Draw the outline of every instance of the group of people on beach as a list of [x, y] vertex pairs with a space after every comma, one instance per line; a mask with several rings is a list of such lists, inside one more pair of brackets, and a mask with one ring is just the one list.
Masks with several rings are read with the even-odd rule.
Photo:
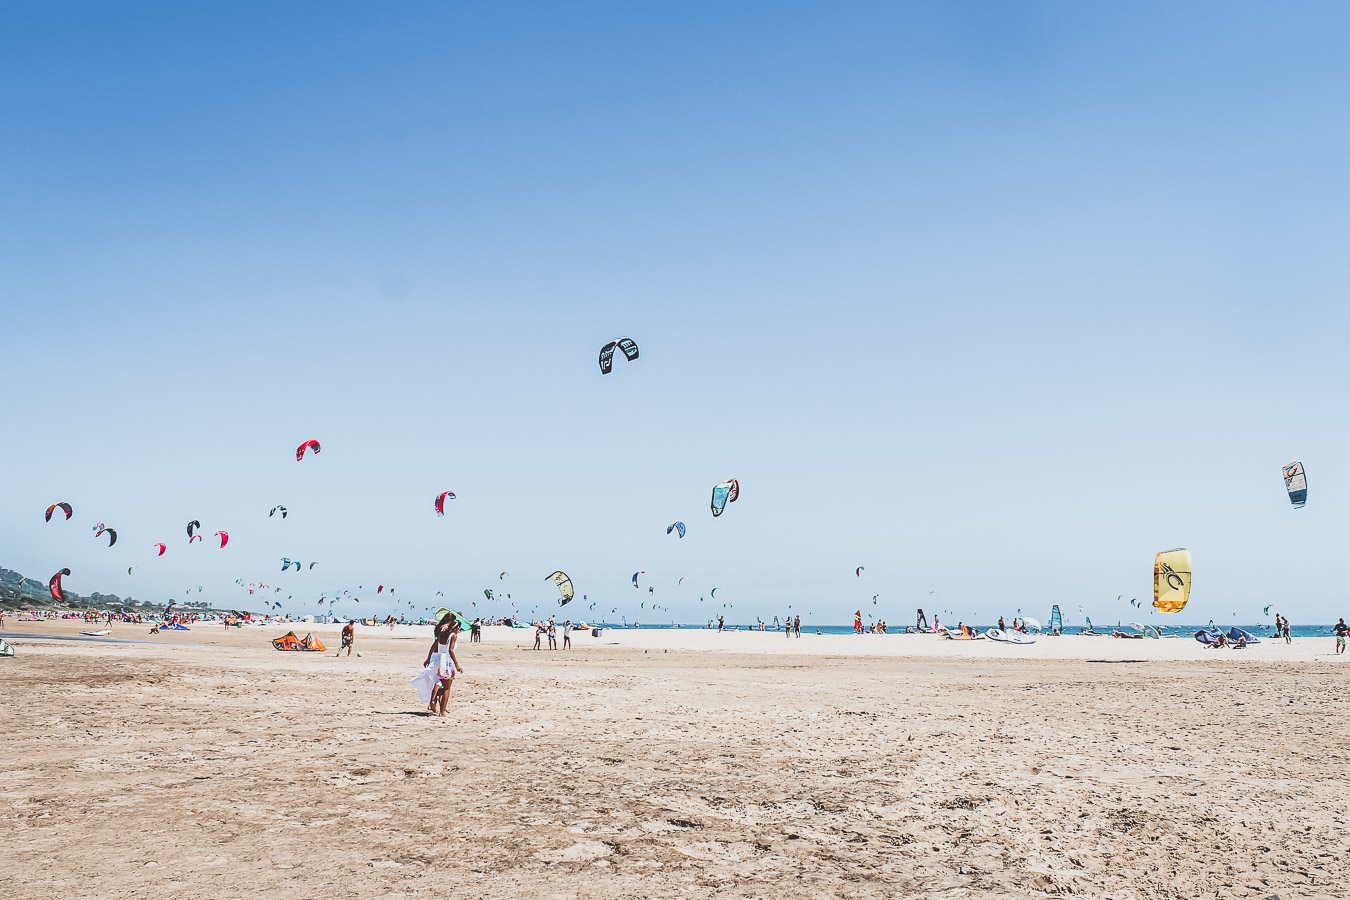
[[[550, 650], [558, 650], [557, 638], [558, 626], [554, 619], [550, 618], [546, 623], [542, 622], [535, 623], [534, 650], [541, 650], [541, 640], [546, 636]], [[571, 649], [571, 634], [574, 626], [569, 619], [562, 624], [563, 644], [563, 649]]]

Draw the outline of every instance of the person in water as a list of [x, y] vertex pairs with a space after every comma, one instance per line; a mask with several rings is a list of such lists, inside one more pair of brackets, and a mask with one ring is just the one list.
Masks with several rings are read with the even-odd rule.
[[455, 646], [461, 627], [458, 618], [451, 612], [436, 625], [433, 641], [423, 668], [433, 668], [437, 679], [427, 711], [445, 718], [449, 690], [455, 676], [463, 672], [455, 654]]

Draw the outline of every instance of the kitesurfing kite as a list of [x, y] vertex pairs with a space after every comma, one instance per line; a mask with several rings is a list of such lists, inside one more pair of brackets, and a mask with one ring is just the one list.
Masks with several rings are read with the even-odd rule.
[[638, 576], [645, 573], [645, 569], [634, 573], [632, 577], [632, 583], [634, 588], [639, 588], [638, 580]]
[[316, 440], [310, 440], [303, 443], [297, 448], [296, 455], [297, 462], [303, 459], [306, 449], [312, 449], [313, 453], [317, 455], [320, 451], [320, 443]]
[[162, 543], [157, 543], [152, 545], [158, 547], [157, 557], [162, 557], [167, 549], [166, 544]]
[[227, 544], [229, 540], [229, 536], [227, 532], [223, 531], [218, 531], [214, 534], [220, 538], [220, 548], [223, 549]]
[[286, 507], [279, 505], [273, 507], [269, 513], [269, 517], [272, 517], [278, 510], [282, 515], [284, 520], [287, 516], [288, 512]]
[[602, 347], [599, 354], [599, 364], [602, 374], [608, 374], [612, 371], [614, 353], [616, 348], [621, 351], [628, 361], [636, 360], [639, 355], [639, 349], [635, 342], [628, 338], [621, 338], [616, 341], [611, 341]]
[[509, 572], [504, 571], [499, 574], [499, 580], [502, 580], [509, 575]]
[[101, 522], [99, 528], [95, 536], [100, 536], [106, 533], [109, 537], [108, 547], [112, 547], [117, 542], [117, 534], [115, 530], [105, 526]]
[[64, 597], [62, 591], [61, 582], [63, 576], [69, 576], [72, 571], [68, 568], [63, 568], [53, 575], [49, 581], [49, 590], [53, 598], [58, 601], [64, 602]]
[[194, 534], [195, 530], [201, 527], [199, 520], [191, 520], [186, 527], [186, 532], [189, 538], [190, 544]]
[[312, 570], [317, 564], [317, 562], [311, 562], [309, 565], [309, 570]]
[[1283, 475], [1290, 501], [1295, 509], [1304, 508], [1307, 498], [1307, 486], [1306, 475], [1302, 462], [1296, 461], [1283, 468]]
[[435, 502], [435, 509], [438, 516], [444, 516], [444, 501], [447, 499], [453, 500], [457, 498], [453, 492], [445, 491], [436, 497]]
[[677, 521], [667, 527], [666, 533], [669, 535], [672, 531], [678, 531], [679, 538], [683, 538], [686, 533], [686, 527], [684, 523], [679, 521]]
[[136, 566], [132, 566], [128, 567], [127, 572], [128, 575], [131, 575], [132, 571]]
[[721, 515], [727, 503], [737, 501], [739, 494], [739, 485], [737, 479], [730, 479], [715, 486], [712, 493], [711, 508], [714, 517]]
[[65, 515], [65, 520], [69, 520], [73, 514], [73, 507], [67, 502], [59, 502], [53, 504], [47, 508], [45, 512], [44, 521], [50, 521], [54, 511], [58, 508], [62, 509]]
[[1163, 613], [1176, 613], [1182, 610], [1187, 604], [1192, 583], [1191, 559], [1188, 550], [1181, 548], [1160, 552], [1155, 559], [1154, 584], [1155, 593], [1153, 606]]
[[861, 574], [865, 567], [860, 566], [855, 569], [855, 576], [860, 577]]
[[560, 598], [559, 605], [563, 606], [570, 602], [574, 597], [574, 590], [573, 585], [569, 577], [563, 571], [556, 571], [545, 578], [556, 584], [560, 591]]

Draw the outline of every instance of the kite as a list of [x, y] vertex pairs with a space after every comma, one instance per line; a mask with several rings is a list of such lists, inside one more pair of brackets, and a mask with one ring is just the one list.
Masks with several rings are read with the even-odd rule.
[[53, 598], [64, 603], [64, 597], [62, 592], [61, 581], [63, 576], [69, 576], [72, 571], [68, 568], [63, 568], [53, 575], [49, 581], [49, 589]]
[[638, 576], [642, 574], [646, 574], [644, 569], [643, 571], [635, 572], [632, 577], [632, 583], [635, 589], [639, 587], [638, 580]]
[[303, 443], [297, 448], [296, 455], [297, 462], [302, 460], [306, 449], [311, 449], [316, 456], [320, 451], [320, 443], [316, 440], [310, 440]]
[[194, 534], [195, 529], [200, 529], [201, 526], [199, 520], [191, 520], [186, 527], [186, 532], [189, 538], [190, 544]]
[[491, 589], [484, 589], [483, 593], [488, 600], [494, 599]]
[[117, 542], [117, 534], [114, 529], [104, 526], [100, 522], [99, 530], [97, 531], [95, 536], [100, 536], [105, 533], [110, 537], [108, 547], [112, 547]]
[[720, 588], [713, 588], [710, 592], [710, 598], [715, 598], [716, 591]]
[[860, 577], [861, 574], [865, 567], [860, 566], [855, 569], [855, 576]]
[[128, 575], [131, 575], [132, 571], [136, 566], [132, 566], [128, 567], [127, 572]]
[[1189, 552], [1185, 549], [1180, 548], [1156, 554], [1154, 575], [1154, 597], [1153, 606], [1163, 613], [1176, 613], [1182, 610], [1187, 604], [1192, 583], [1191, 560]]
[[269, 513], [269, 517], [272, 517], [275, 513], [279, 511], [282, 515], [284, 520], [287, 516], [288, 511], [286, 507], [279, 505], [272, 508], [272, 509]]
[[222, 549], [227, 545], [229, 538], [228, 533], [224, 531], [217, 531], [214, 535], [221, 537], [220, 548]]
[[509, 575], [509, 572], [504, 571], [499, 574], [499, 580], [502, 580]]
[[550, 575], [545, 579], [554, 582], [558, 587], [560, 591], [560, 598], [559, 605], [564, 606], [574, 598], [574, 590], [573, 585], [569, 577], [563, 571], [556, 571]]
[[382, 593], [384, 587], [382, 584], [378, 586], [377, 591], [377, 595]]
[[53, 504], [46, 509], [44, 521], [49, 522], [54, 512], [58, 507], [62, 509], [65, 515], [65, 520], [69, 520], [73, 514], [73, 507], [67, 502], [59, 502]]
[[440, 494], [435, 500], [435, 508], [438, 516], [444, 516], [444, 502], [447, 498], [451, 500], [456, 499], [456, 495], [452, 492], [446, 491]]
[[312, 570], [317, 563], [318, 562], [311, 562], [309, 565], [309, 570]]
[[1304, 508], [1307, 498], [1307, 486], [1306, 475], [1302, 462], [1296, 461], [1283, 468], [1283, 476], [1291, 503], [1295, 509]]
[[167, 549], [165, 543], [157, 543], [153, 545], [159, 548], [158, 550], [157, 557], [162, 557]]
[[1263, 615], [1268, 616], [1272, 604], [1263, 607]]
[[738, 479], [730, 479], [715, 486], [712, 493], [711, 508], [714, 517], [721, 515], [727, 503], [737, 501], [739, 493]]
[[621, 351], [628, 361], [636, 360], [640, 354], [637, 344], [629, 338], [621, 338], [606, 344], [601, 348], [598, 361], [602, 374], [608, 374], [612, 371], [614, 352], [616, 348]]
[[669, 535], [673, 530], [678, 531], [678, 536], [682, 539], [686, 533], [686, 527], [684, 523], [679, 521], [676, 521], [667, 528], [666, 533]]
[[677, 586], [681, 585], [687, 580], [687, 576], [680, 578], [677, 583]]

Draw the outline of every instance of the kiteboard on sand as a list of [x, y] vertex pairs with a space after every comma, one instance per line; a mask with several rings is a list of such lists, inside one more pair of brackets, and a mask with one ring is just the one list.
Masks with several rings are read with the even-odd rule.
[[79, 634], [86, 636], [105, 636], [111, 634], [111, 629], [102, 629], [104, 630], [92, 631], [80, 631]]
[[985, 633], [989, 639], [1000, 642], [1020, 644], [1034, 644], [1036, 639], [1016, 632], [994, 628], [990, 628]]
[[0, 638], [0, 657], [11, 657], [15, 655], [15, 651], [12, 645]]

